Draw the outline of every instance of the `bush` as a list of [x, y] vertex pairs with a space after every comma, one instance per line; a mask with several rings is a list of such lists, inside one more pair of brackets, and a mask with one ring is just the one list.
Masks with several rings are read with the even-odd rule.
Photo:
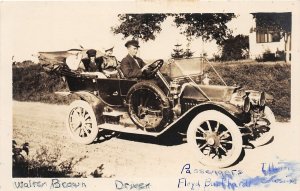
[[[13, 165], [13, 177], [80, 177], [84, 174], [73, 171], [74, 166], [81, 161], [87, 157], [78, 158], [80, 159], [75, 160], [75, 158], [71, 158], [63, 161], [61, 152], [59, 148], [55, 148], [51, 152], [48, 147], [43, 146], [37, 150], [35, 154], [29, 158], [22, 164], [17, 165]], [[27, 168], [19, 168], [25, 166]]]
[[263, 60], [266, 61], [275, 61], [276, 60], [275, 53], [263, 53]]
[[244, 59], [248, 58], [249, 54], [249, 36], [242, 35], [238, 35], [234, 37], [232, 37], [224, 41], [222, 45], [222, 53], [221, 60], [225, 61], [236, 60]]
[[277, 50], [276, 53], [272, 53], [270, 50], [266, 50], [262, 55], [263, 56], [258, 56], [255, 60], [258, 62], [276, 61], [285, 61], [286, 54], [285, 51], [281, 51]]
[[54, 94], [55, 91], [68, 91], [66, 83], [65, 84], [63, 80], [60, 76], [54, 75], [50, 75], [46, 73], [40, 64], [27, 64], [26, 65], [22, 64], [13, 67], [13, 99], [20, 101], [39, 101], [47, 103], [66, 104], [70, 103], [69, 98]]
[[92, 176], [90, 177], [100, 178], [104, 177], [109, 178], [113, 177], [115, 175], [107, 175], [103, 173], [104, 168], [103, 164], [99, 165], [96, 169], [89, 174], [86, 172], [78, 172], [74, 170], [75, 165], [88, 157], [86, 156], [76, 159], [74, 157], [67, 159], [63, 159], [61, 150], [58, 147], [49, 149], [49, 147], [43, 146], [36, 151], [34, 155], [29, 155], [29, 143], [25, 143], [21, 146], [18, 146], [15, 140], [13, 140], [12, 148], [13, 156], [12, 170], [12, 174], [14, 178], [23, 177], [39, 177], [48, 178], [75, 177], [85, 177]]

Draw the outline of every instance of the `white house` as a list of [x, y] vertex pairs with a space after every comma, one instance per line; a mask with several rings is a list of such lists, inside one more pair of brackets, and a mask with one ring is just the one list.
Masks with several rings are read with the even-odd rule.
[[[266, 27], [257, 27], [256, 17], [252, 21], [252, 26], [250, 30], [249, 39], [249, 55], [251, 59], [263, 58], [263, 54], [267, 52], [268, 52], [272, 54], [273, 52], [274, 56], [278, 56], [278, 52], [283, 50], [286, 56], [286, 60], [288, 63], [291, 59], [291, 32], [283, 34], [283, 38], [280, 38], [280, 32], [274, 30], [270, 30], [270, 28]], [[283, 13], [270, 13], [272, 14], [281, 14]], [[257, 14], [255, 13], [250, 13], [253, 14]], [[269, 13], [265, 13], [266, 14], [271, 14]], [[264, 13], [260, 13], [260, 14], [264, 14]], [[257, 17], [259, 16], [258, 14]]]

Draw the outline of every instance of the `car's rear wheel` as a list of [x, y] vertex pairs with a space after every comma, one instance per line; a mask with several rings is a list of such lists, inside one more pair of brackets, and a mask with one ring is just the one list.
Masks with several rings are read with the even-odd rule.
[[220, 168], [229, 166], [236, 162], [239, 157], [241, 153], [243, 148], [242, 136], [240, 131], [238, 127], [232, 119], [220, 112], [212, 110], [208, 110], [200, 113], [192, 120], [188, 128], [187, 133], [187, 140], [196, 155], [201, 163], [208, 166], [211, 166]]
[[170, 120], [172, 116], [172, 114], [169, 102], [165, 94], [156, 84], [152, 82], [148, 82], [144, 81], [145, 82], [140, 82], [134, 85], [129, 91], [127, 96], [128, 110], [129, 115], [131, 119], [137, 126], [143, 130], [148, 131], [159, 131], [163, 129]]
[[260, 126], [256, 128], [255, 126], [252, 130], [253, 132], [253, 136], [252, 136], [250, 141], [249, 141], [252, 145], [256, 147], [264, 145], [268, 143], [273, 139], [274, 135], [275, 127], [276, 127], [275, 122], [275, 116], [271, 109], [267, 106], [265, 106], [264, 111], [263, 117], [257, 122], [258, 124], [259, 122]]
[[89, 144], [93, 142], [96, 138], [98, 134], [99, 128], [98, 130], [96, 118], [93, 110], [89, 103], [85, 101], [81, 100], [77, 100], [73, 102], [72, 102], [69, 107], [69, 111], [66, 122], [66, 126], [70, 134], [72, 139], [79, 143], [85, 144]]

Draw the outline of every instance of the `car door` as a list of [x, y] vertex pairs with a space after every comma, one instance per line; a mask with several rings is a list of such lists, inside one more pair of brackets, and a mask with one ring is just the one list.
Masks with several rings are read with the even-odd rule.
[[120, 88], [119, 83], [120, 80], [118, 79], [108, 78], [110, 79], [97, 79], [97, 89], [100, 97], [108, 104], [114, 106], [119, 106], [123, 105], [123, 100], [121, 96]]
[[121, 95], [123, 98], [124, 99], [125, 99], [129, 90], [133, 85], [137, 83], [137, 80], [135, 79], [120, 79], [120, 84], [119, 82], [120, 87], [120, 91]]

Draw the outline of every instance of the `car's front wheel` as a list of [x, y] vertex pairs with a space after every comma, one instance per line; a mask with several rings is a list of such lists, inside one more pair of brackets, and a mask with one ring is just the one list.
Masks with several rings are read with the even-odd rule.
[[200, 113], [192, 120], [188, 128], [187, 133], [187, 140], [196, 155], [201, 163], [205, 165], [220, 168], [229, 166], [236, 162], [239, 157], [241, 153], [243, 148], [242, 136], [240, 131], [238, 127], [233, 120], [224, 114], [220, 112], [212, 110], [208, 110]]
[[97, 123], [95, 115], [93, 110], [89, 103], [85, 101], [81, 100], [76, 100], [70, 104], [66, 121], [66, 126], [70, 134], [72, 139], [79, 143], [85, 144], [89, 144], [93, 142], [97, 137], [99, 129], [97, 126]]

